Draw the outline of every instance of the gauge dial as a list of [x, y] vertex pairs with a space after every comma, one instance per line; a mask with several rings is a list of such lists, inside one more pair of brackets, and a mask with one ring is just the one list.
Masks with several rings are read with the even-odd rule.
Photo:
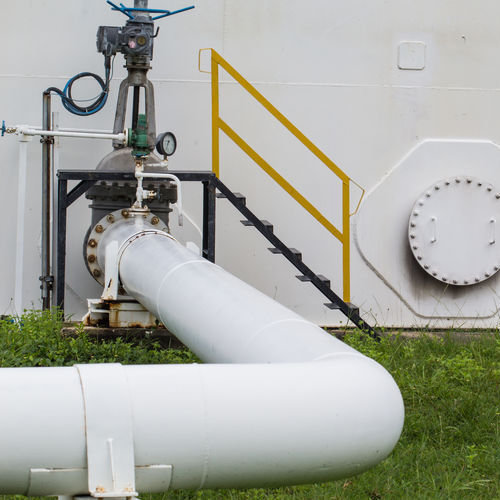
[[174, 134], [170, 132], [164, 132], [158, 136], [156, 143], [156, 148], [159, 153], [164, 156], [171, 156], [175, 151], [177, 146], [177, 142]]

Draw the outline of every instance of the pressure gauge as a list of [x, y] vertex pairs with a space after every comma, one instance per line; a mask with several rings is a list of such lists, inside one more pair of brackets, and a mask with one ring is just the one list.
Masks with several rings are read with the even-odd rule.
[[159, 153], [164, 156], [170, 156], [176, 151], [177, 142], [174, 134], [170, 132], [164, 132], [157, 137], [156, 148]]

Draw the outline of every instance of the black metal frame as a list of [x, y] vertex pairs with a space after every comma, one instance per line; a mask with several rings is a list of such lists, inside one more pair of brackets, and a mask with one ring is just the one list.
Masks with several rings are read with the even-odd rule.
[[[216, 197], [226, 198], [246, 219], [241, 221], [246, 226], [253, 226], [274, 246], [268, 249], [275, 254], [281, 254], [302, 273], [296, 276], [301, 282], [309, 282], [313, 285], [331, 302], [324, 304], [331, 309], [338, 309], [359, 328], [372, 337], [378, 339], [378, 333], [359, 316], [359, 309], [349, 303], [344, 302], [330, 287], [330, 280], [316, 273], [303, 263], [300, 251], [290, 248], [275, 235], [272, 224], [265, 220], [261, 220], [246, 207], [246, 200], [244, 196], [238, 193], [234, 193], [211, 172], [207, 171], [168, 171], [183, 181], [190, 181], [201, 182], [203, 186], [203, 211], [202, 256], [211, 262], [215, 262], [215, 233], [216, 211]], [[56, 265], [56, 304], [64, 312], [65, 269], [67, 208], [73, 203], [98, 181], [135, 181], [134, 172], [119, 172], [60, 170], [58, 174], [57, 244]], [[66, 191], [69, 180], [81, 181], [70, 191]], [[216, 196], [216, 189], [220, 193]]]
[[[56, 292], [56, 306], [64, 313], [64, 304], [66, 245], [67, 209], [72, 204], [97, 182], [102, 181], [136, 181], [134, 172], [116, 172], [69, 170], [59, 170], [57, 174], [58, 178], [57, 236], [55, 294]], [[203, 257], [212, 262], [215, 262], [215, 212], [216, 204], [214, 174], [208, 171], [168, 171], [182, 181], [188, 181], [201, 182], [203, 186], [203, 214], [202, 253]], [[73, 180], [80, 181], [77, 185], [68, 192], [68, 182]]]

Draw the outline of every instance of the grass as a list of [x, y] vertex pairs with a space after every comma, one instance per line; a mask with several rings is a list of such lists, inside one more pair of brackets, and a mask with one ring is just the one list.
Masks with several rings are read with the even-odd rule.
[[[227, 499], [302, 499], [491, 499], [500, 498], [500, 334], [481, 335], [467, 342], [455, 342], [451, 336], [439, 339], [424, 337], [407, 341], [398, 337], [384, 338], [378, 343], [357, 333], [346, 335], [345, 341], [382, 364], [392, 373], [402, 392], [406, 409], [406, 420], [402, 436], [393, 453], [382, 463], [370, 471], [342, 481], [267, 490], [262, 489], [188, 492], [174, 491], [159, 495], [141, 495], [142, 500]], [[187, 349], [166, 351], [153, 341], [93, 341], [83, 333], [77, 338], [60, 338], [60, 321], [55, 315], [28, 311], [19, 322], [0, 321], [0, 366], [58, 366], [89, 362], [120, 362], [126, 364], [171, 363], [193, 362], [197, 359]], [[15, 497], [2, 497], [11, 500]]]

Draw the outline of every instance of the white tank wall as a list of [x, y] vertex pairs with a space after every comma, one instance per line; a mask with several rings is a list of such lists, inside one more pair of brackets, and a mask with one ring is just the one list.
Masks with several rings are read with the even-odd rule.
[[[494, 326], [500, 285], [497, 277], [458, 293], [424, 276], [407, 256], [405, 219], [422, 190], [447, 175], [472, 174], [500, 187], [499, 148], [486, 142], [469, 144], [470, 140], [500, 142], [498, 122], [500, 68], [498, 62], [500, 6], [494, 1], [464, 2], [355, 1], [349, 2], [318, 0], [310, 6], [294, 0], [254, 0], [196, 2], [196, 10], [161, 21], [150, 78], [156, 85], [158, 130], [172, 129], [176, 134], [180, 145], [170, 164], [173, 169], [210, 169], [210, 91], [208, 76], [197, 71], [197, 50], [202, 47], [214, 47], [326, 153], [369, 192], [353, 228], [352, 261], [352, 300], [371, 323], [389, 325]], [[8, 123], [41, 123], [41, 92], [50, 85], [62, 87], [69, 77], [81, 71], [102, 72], [102, 56], [95, 52], [95, 33], [99, 24], [120, 25], [126, 20], [120, 13], [112, 13], [104, 1], [22, 0], [4, 5], [1, 28], [11, 50], [4, 52], [0, 74], [1, 117]], [[258, 215], [274, 223], [276, 234], [303, 252], [304, 259], [314, 270], [331, 278], [335, 290], [340, 292], [340, 244], [281, 192], [224, 137], [221, 141], [221, 177], [232, 189], [247, 194], [248, 204]], [[323, 297], [310, 286], [297, 281], [289, 264], [266, 251], [266, 243], [254, 230], [241, 227], [237, 213], [222, 200], [218, 201], [217, 263], [314, 322], [331, 325], [345, 320], [322, 306]], [[338, 183], [314, 159], [274, 125], [271, 119], [233, 85], [222, 85], [221, 110], [229, 123], [336, 222]], [[29, 146], [24, 293], [24, 307], [39, 306], [39, 267], [40, 147], [36, 139]], [[81, 257], [81, 241], [90, 217], [85, 198], [69, 210], [67, 310], [80, 317], [84, 310], [83, 298], [101, 293], [85, 270]], [[0, 269], [0, 312], [13, 312], [16, 212], [11, 210], [6, 222]], [[60, 147], [60, 168], [93, 168], [109, 149], [106, 143], [65, 140]], [[117, 57], [110, 101], [103, 111], [93, 117], [82, 118], [60, 111], [60, 124], [68, 127], [111, 128], [118, 84], [124, 73], [121, 56]], [[17, 140], [9, 136], [0, 141], [4, 177], [0, 191], [8, 207], [16, 207], [17, 177]], [[425, 42], [425, 67], [422, 71], [398, 69], [398, 45], [403, 41]], [[186, 211], [201, 224], [199, 189], [186, 187]], [[184, 7], [190, 2], [170, 2], [166, 8]], [[451, 142], [424, 143], [425, 139], [455, 139]], [[52, 99], [54, 110], [62, 110], [58, 98]], [[150, 0], [151, 7], [164, 7], [164, 2]], [[392, 195], [381, 195], [389, 184], [393, 187]], [[416, 146], [414, 157], [402, 162]]]

